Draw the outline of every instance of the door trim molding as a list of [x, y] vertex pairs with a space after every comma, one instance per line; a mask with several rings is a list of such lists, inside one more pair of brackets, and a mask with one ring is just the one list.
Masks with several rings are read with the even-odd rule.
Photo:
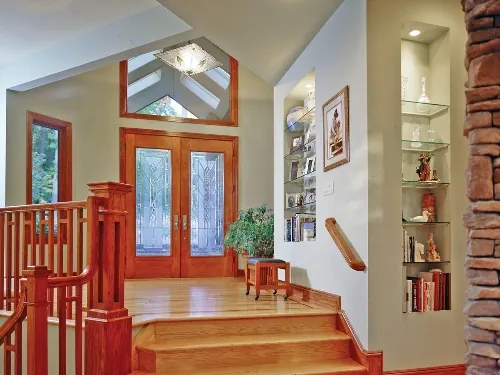
[[[233, 157], [233, 170], [231, 171], [233, 176], [232, 207], [233, 207], [231, 221], [233, 222], [237, 219], [239, 210], [238, 205], [238, 196], [239, 186], [238, 182], [239, 160], [239, 137], [226, 135], [197, 133], [181, 132], [174, 132], [163, 130], [147, 129], [137, 128], [119, 127], [119, 176], [120, 182], [125, 182], [126, 170], [125, 156], [126, 150], [126, 138], [127, 134], [132, 134], [173, 137], [197, 139], [229, 141], [232, 141]], [[238, 256], [233, 251], [233, 276], [238, 277]]]

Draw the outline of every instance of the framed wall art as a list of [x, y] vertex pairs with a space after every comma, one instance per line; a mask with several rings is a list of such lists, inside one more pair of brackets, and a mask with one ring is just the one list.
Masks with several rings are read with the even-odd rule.
[[324, 158], [323, 163], [325, 172], [349, 162], [350, 158], [349, 129], [349, 86], [346, 86], [330, 99], [323, 105], [323, 121], [324, 149], [323, 154]]

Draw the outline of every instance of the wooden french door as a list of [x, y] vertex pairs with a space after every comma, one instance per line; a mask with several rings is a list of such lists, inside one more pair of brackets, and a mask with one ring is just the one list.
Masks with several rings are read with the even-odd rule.
[[225, 234], [236, 215], [236, 159], [237, 137], [168, 132], [122, 128], [120, 137], [121, 147], [120, 168], [121, 180], [134, 186], [134, 194], [129, 197], [127, 203], [128, 211], [132, 213], [127, 223], [127, 245], [126, 276], [130, 278], [221, 277], [232, 276], [237, 270], [237, 259], [232, 252], [224, 251], [223, 243]]

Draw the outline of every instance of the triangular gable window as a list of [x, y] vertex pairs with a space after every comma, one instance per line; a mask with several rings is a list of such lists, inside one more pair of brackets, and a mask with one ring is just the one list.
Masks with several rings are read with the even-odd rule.
[[137, 113], [142, 114], [163, 116], [188, 118], [197, 119], [197, 117], [172, 98], [168, 96], [166, 96], [152, 103], [138, 111]]

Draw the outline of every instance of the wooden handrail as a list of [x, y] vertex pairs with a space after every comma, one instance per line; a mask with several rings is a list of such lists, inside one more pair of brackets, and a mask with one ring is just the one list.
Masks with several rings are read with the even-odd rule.
[[337, 227], [337, 221], [333, 218], [327, 218], [325, 221], [325, 226], [327, 230], [337, 246], [350, 268], [351, 268], [357, 271], [363, 271], [367, 268], [364, 262], [356, 257], [354, 249], [352, 247], [346, 240]]
[[27, 300], [27, 290], [26, 279], [21, 279], [21, 288], [19, 301], [14, 311], [0, 328], [0, 346], [4, 343], [6, 336], [12, 334], [17, 324], [21, 322], [26, 318], [27, 310], [26, 302]]
[[76, 276], [54, 277], [49, 278], [48, 283], [48, 287], [53, 288], [71, 286], [78, 286], [83, 285], [91, 281], [94, 277], [98, 269], [97, 259], [98, 260], [99, 235], [97, 235], [99, 230], [99, 206], [103, 204], [104, 200], [102, 197], [90, 196], [86, 202], [87, 209], [87, 248], [90, 252], [88, 255], [88, 263], [83, 272]]
[[31, 211], [52, 210], [57, 210], [79, 208], [87, 208], [87, 200], [77, 201], [64, 202], [45, 204], [41, 204], [23, 205], [15, 206], [0, 208], [0, 213], [7, 212], [27, 212]]

